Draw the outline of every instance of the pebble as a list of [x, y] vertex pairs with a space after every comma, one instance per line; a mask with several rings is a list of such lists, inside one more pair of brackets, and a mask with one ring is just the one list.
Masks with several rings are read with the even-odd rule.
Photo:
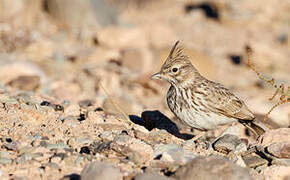
[[31, 153], [25, 153], [23, 154], [18, 158], [16, 160], [17, 163], [23, 163], [27, 161], [32, 160], [33, 156]]
[[75, 116], [75, 117], [80, 115], [80, 109], [79, 105], [75, 104], [71, 104], [73, 105], [70, 105], [64, 109], [64, 116]]
[[85, 166], [81, 172], [81, 179], [90, 180], [118, 180], [122, 179], [122, 175], [119, 169], [116, 168], [109, 164], [102, 162], [94, 161], [96, 162], [92, 162], [86, 165]]
[[170, 162], [174, 162], [180, 164], [184, 164], [195, 158], [196, 156], [195, 154], [188, 150], [184, 150], [183, 148], [175, 144], [168, 144], [166, 145], [156, 145], [156, 147], [154, 149], [154, 157], [156, 158], [160, 158], [160, 160]]
[[111, 141], [113, 141], [114, 137], [112, 132], [110, 131], [105, 131], [101, 133], [100, 138]]
[[114, 139], [114, 142], [118, 145], [122, 145], [122, 146], [132, 143], [133, 139], [133, 138], [127, 135], [123, 134], [122, 134], [118, 136], [117, 135]]
[[213, 146], [214, 150], [215, 150], [222, 153], [227, 154], [232, 151], [235, 151], [239, 145], [240, 146], [242, 146], [238, 148], [240, 148], [244, 149], [245, 152], [246, 150], [246, 145], [243, 146], [243, 144], [246, 144], [241, 140], [240, 140], [238, 136], [233, 135], [229, 134], [226, 134], [216, 140], [213, 144]]
[[83, 100], [79, 102], [79, 106], [83, 108], [91, 106], [92, 106], [96, 103], [92, 100], [86, 99], [87, 100]]
[[96, 153], [100, 153], [110, 149], [111, 147], [111, 145], [112, 141], [106, 141], [104, 142], [95, 142], [91, 144], [90, 145], [89, 147], [93, 154], [95, 155]]
[[70, 147], [66, 144], [62, 142], [58, 142], [60, 143], [51, 144], [47, 144], [46, 148], [51, 149], [49, 150], [54, 149], [63, 149], [68, 148]]
[[7, 83], [11, 87], [23, 90], [32, 91], [36, 90], [41, 85], [40, 78], [39, 76], [35, 76], [33, 75], [31, 76], [27, 75], [23, 75], [25, 76], [20, 76], [15, 79], [14, 79]]
[[62, 158], [61, 157], [53, 156], [50, 160], [50, 162], [58, 164], [62, 161]]
[[78, 117], [72, 116], [68, 116], [64, 118], [62, 116], [60, 120], [62, 121], [64, 126], [72, 127], [73, 128], [77, 128], [80, 123], [78, 119]]
[[80, 145], [89, 144], [93, 142], [94, 141], [90, 138], [77, 138], [79, 137], [75, 138], [76, 143]]
[[274, 165], [286, 166], [290, 166], [290, 159], [286, 159], [274, 158], [273, 160], [272, 158], [271, 164]]
[[8, 157], [10, 153], [6, 151], [0, 151], [0, 158], [3, 157]]
[[[148, 161], [153, 158], [153, 150], [151, 146], [141, 141], [142, 140], [135, 139], [135, 141], [131, 144], [129, 146], [129, 150], [133, 153], [131, 156], [133, 161], [139, 163], [143, 163], [147, 161]], [[133, 158], [132, 156], [133, 155]]]
[[9, 158], [1, 157], [0, 160], [0, 164], [2, 164], [3, 165], [12, 163], [12, 160]]
[[78, 156], [75, 161], [75, 162], [77, 165], [82, 163], [84, 161], [84, 157], [80, 156]]

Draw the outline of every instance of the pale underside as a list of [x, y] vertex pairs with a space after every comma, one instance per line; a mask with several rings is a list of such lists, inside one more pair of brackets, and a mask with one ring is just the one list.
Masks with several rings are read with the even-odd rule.
[[194, 88], [191, 87], [187, 88], [178, 88], [174, 86], [171, 86], [167, 94], [167, 101], [168, 105], [171, 110], [176, 116], [182, 122], [194, 128], [202, 130], [208, 130], [217, 128], [219, 126], [236, 122], [240, 120], [247, 121], [251, 121], [255, 118], [249, 110], [246, 105], [235, 96], [227, 89], [220, 84], [210, 81], [203, 79], [207, 82], [195, 84]]

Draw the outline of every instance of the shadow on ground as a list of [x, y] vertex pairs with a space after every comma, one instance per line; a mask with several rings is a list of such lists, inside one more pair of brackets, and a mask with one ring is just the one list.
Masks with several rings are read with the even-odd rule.
[[67, 175], [62, 178], [64, 180], [64, 179], [73, 180], [81, 180], [81, 176], [77, 174], [69, 174], [71, 175]]
[[169, 133], [179, 138], [187, 140], [192, 138], [195, 136], [194, 135], [182, 133], [179, 130], [177, 125], [166, 116], [164, 114], [157, 110], [153, 111], [146, 111], [142, 112], [141, 117], [134, 115], [129, 115], [130, 120], [134, 123], [139, 125], [143, 126], [150, 131], [155, 128], [167, 130], [166, 131]]

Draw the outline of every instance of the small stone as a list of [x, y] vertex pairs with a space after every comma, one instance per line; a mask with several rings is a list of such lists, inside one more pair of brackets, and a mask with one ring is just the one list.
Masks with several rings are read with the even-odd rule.
[[133, 139], [133, 138], [127, 135], [123, 134], [121, 135], [120, 135], [116, 137], [115, 136], [114, 142], [118, 145], [126, 145], [132, 143]]
[[194, 159], [188, 163], [184, 166], [180, 167], [176, 172], [175, 175], [178, 179], [187, 180], [203, 179], [206, 180], [215, 179], [226, 180], [230, 179], [235, 180], [252, 180], [248, 170], [245, 168], [241, 167], [222, 157], [210, 156], [212, 157], [198, 157]]
[[0, 151], [0, 158], [3, 157], [8, 157], [10, 153], [6, 151]]
[[93, 106], [95, 102], [92, 100], [86, 99], [88, 100], [83, 100], [79, 102], [79, 106], [82, 107], [86, 107]]
[[7, 83], [11, 87], [23, 90], [32, 91], [36, 90], [40, 85], [41, 84], [39, 75], [37, 76], [31, 75], [33, 76], [23, 75], [25, 76], [20, 76], [15, 79], [14, 79]]
[[177, 145], [178, 144], [168, 144], [164, 145], [163, 144], [159, 145], [156, 145], [154, 148], [154, 155], [155, 157], [164, 153], [165, 152], [169, 151], [170, 150], [176, 150], [180, 148], [182, 148]]
[[72, 116], [68, 116], [60, 120], [62, 121], [64, 126], [68, 126], [74, 128], [76, 128], [80, 123], [78, 119], [78, 117]]
[[50, 160], [50, 162], [58, 164], [62, 161], [62, 158], [57, 156], [53, 156]]
[[53, 104], [52, 107], [53, 107], [55, 111], [64, 111], [64, 107], [61, 105], [57, 104]]
[[42, 161], [47, 157], [44, 157], [43, 153], [38, 152], [33, 154], [33, 159], [40, 162], [41, 161]]
[[289, 166], [290, 166], [290, 159], [286, 159], [274, 158], [271, 162], [272, 165]]
[[156, 173], [139, 173], [141, 174], [137, 174], [134, 179], [135, 180], [173, 180], [175, 179], [164, 176], [161, 175]]
[[91, 144], [90, 143], [90, 148], [93, 154], [100, 153], [110, 149], [111, 147], [111, 145], [112, 141], [108, 141], [104, 142], [100, 142], [102, 143], [96, 142], [95, 142]]
[[81, 172], [81, 179], [90, 180], [118, 180], [122, 179], [122, 175], [119, 169], [116, 168], [106, 163], [102, 162], [95, 161], [86, 165], [85, 166]]
[[170, 162], [174, 162], [180, 164], [184, 164], [195, 158], [196, 156], [195, 154], [188, 150], [185, 150], [181, 147], [175, 144], [170, 144], [166, 145], [157, 145], [154, 150], [154, 157], [156, 158], [159, 156], [161, 156], [161, 160], [163, 161]]
[[148, 161], [152, 158], [153, 152], [153, 150], [151, 146], [139, 140], [135, 140], [132, 144], [129, 145], [129, 149], [135, 154], [139, 154], [138, 155], [141, 159], [138, 160], [138, 162], [144, 162]]
[[84, 159], [85, 158], [81, 156], [77, 156], [76, 161], [75, 159], [75, 164], [78, 164], [76, 165], [83, 163]]
[[69, 106], [65, 108], [64, 113], [65, 118], [67, 116], [74, 116], [72, 117], [76, 116], [75, 117], [80, 115], [80, 109], [79, 105], [75, 104], [71, 104], [73, 105], [69, 105]]
[[4, 146], [7, 150], [16, 151], [18, 150], [18, 143], [13, 141], [14, 142], [6, 143], [5, 142]]
[[264, 159], [257, 156], [249, 155], [245, 156], [244, 155], [243, 159], [246, 165], [251, 168], [255, 168], [259, 166], [263, 166], [268, 164], [268, 161]]
[[52, 144], [48, 144], [46, 147], [49, 149], [62, 149], [69, 148], [68, 145], [62, 142], [58, 142], [60, 143]]
[[20, 163], [24, 163], [26, 161], [32, 160], [33, 156], [31, 153], [23, 153], [25, 154], [21, 155], [21, 157], [17, 159], [17, 161], [15, 162]]
[[50, 169], [59, 170], [60, 168], [58, 164], [52, 162], [48, 162], [50, 163], [47, 163], [43, 166], [47, 167], [45, 168], [49, 170]]
[[100, 137], [105, 140], [113, 141], [114, 137], [113, 138], [113, 133], [110, 131], [105, 131], [101, 133]]
[[213, 144], [213, 146], [214, 150], [215, 150], [222, 153], [227, 154], [230, 152], [235, 150], [239, 145], [243, 143], [243, 141], [239, 139], [240, 138], [234, 135], [229, 134], [225, 134], [225, 135], [217, 139]]
[[2, 164], [3, 165], [12, 163], [12, 160], [8, 158], [2, 157], [0, 159], [0, 164]]
[[80, 145], [89, 144], [93, 142], [93, 140], [89, 138], [75, 138], [76, 143], [78, 143]]
[[236, 160], [234, 161], [235, 163], [236, 164], [242, 167], [246, 167], [246, 165], [242, 157], [240, 156], [236, 156]]
[[288, 142], [282, 142], [280, 143], [274, 143], [267, 147], [267, 151], [274, 156], [280, 158], [290, 158], [290, 143]]
[[39, 104], [42, 106], [50, 106], [51, 104], [51, 103], [47, 101], [43, 101]]

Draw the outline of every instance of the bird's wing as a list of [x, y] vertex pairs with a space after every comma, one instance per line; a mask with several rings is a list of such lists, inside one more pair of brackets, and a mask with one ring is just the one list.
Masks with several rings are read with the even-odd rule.
[[215, 84], [213, 89], [208, 94], [208, 98], [209, 102], [208, 105], [211, 110], [217, 113], [220, 113], [226, 116], [239, 119], [242, 120], [252, 120], [255, 118], [253, 114], [248, 108], [245, 104], [244, 102], [239, 99], [232, 93], [221, 85], [219, 84]]

